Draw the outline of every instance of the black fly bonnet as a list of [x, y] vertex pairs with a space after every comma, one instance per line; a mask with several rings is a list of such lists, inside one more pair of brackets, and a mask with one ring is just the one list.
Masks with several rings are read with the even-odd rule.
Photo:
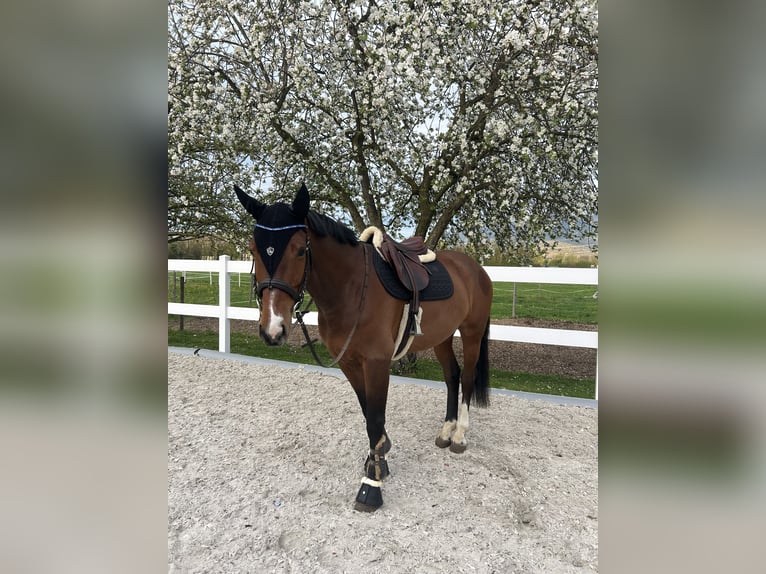
[[295, 217], [289, 205], [282, 203], [277, 203], [264, 210], [263, 215], [254, 227], [254, 238], [257, 250], [265, 266], [269, 276], [273, 276], [277, 269], [292, 235], [299, 230], [307, 230], [302, 218]]
[[299, 230], [308, 230], [305, 221], [309, 205], [308, 191], [303, 185], [292, 205], [281, 203], [267, 206], [244, 193], [239, 187], [235, 185], [235, 191], [244, 208], [257, 220], [254, 229], [254, 240], [258, 253], [266, 268], [268, 278], [258, 283], [256, 291], [260, 302], [263, 290], [277, 288], [289, 294], [299, 306], [303, 298], [310, 257], [307, 240], [305, 272], [300, 292], [284, 281], [274, 277], [292, 236]]

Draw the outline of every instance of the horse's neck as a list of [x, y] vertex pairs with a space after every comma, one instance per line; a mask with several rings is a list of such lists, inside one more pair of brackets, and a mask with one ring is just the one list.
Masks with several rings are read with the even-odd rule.
[[326, 313], [338, 312], [345, 313], [349, 302], [349, 294], [357, 291], [357, 287], [362, 283], [364, 273], [362, 248], [360, 244], [355, 246], [340, 244], [330, 237], [315, 237], [311, 236], [311, 270], [307, 282], [307, 288], [319, 308]]

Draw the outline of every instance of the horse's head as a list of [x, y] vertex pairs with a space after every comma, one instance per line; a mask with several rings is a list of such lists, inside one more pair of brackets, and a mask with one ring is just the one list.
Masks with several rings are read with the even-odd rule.
[[305, 289], [310, 257], [306, 218], [309, 208], [309, 195], [305, 185], [301, 186], [291, 205], [279, 202], [269, 206], [251, 197], [235, 185], [235, 191], [244, 208], [255, 218], [256, 222], [250, 248], [253, 255], [258, 300], [260, 309], [259, 331], [262, 338], [268, 345], [278, 345], [284, 343], [292, 325], [292, 314], [302, 301]]

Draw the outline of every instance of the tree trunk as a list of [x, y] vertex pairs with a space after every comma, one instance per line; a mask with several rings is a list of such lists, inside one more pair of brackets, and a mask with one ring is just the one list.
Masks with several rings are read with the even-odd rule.
[[440, 239], [441, 239], [458, 210], [464, 205], [468, 198], [467, 194], [457, 197], [441, 214], [428, 236], [426, 243], [431, 249], [434, 249]]

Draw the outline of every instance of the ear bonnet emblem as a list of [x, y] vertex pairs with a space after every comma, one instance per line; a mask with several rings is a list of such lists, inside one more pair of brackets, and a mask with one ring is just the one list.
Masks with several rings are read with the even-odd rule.
[[274, 253], [274, 247], [270, 246], [266, 249], [266, 252], [268, 256], [272, 256]]

